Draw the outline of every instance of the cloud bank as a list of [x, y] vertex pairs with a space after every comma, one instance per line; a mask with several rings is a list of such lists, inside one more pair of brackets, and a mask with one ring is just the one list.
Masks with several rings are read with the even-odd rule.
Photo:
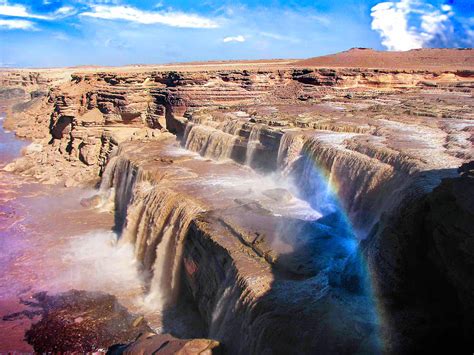
[[[371, 28], [379, 33], [381, 37], [383, 46], [392, 51], [401, 51], [425, 47], [451, 47], [472, 45], [473, 39], [469, 37], [469, 33], [466, 24], [454, 20], [454, 13], [452, 7], [446, 4], [437, 7], [420, 0], [399, 0], [379, 3], [371, 8], [371, 15], [372, 19]], [[467, 36], [460, 36], [460, 32], [465, 32]]]
[[47, 20], [54, 20], [59, 18], [63, 18], [71, 15], [75, 13], [75, 9], [70, 6], [62, 6], [52, 13], [47, 15], [42, 15], [29, 12], [27, 8], [23, 5], [19, 4], [13, 4], [11, 5], [5, 2], [0, 5], [0, 15], [10, 17], [28, 18], [32, 19]]
[[10, 5], [7, 3], [3, 3], [5, 4], [0, 5], [0, 15], [14, 17], [29, 18], [48, 20], [52, 18], [48, 16], [34, 14], [29, 12], [28, 11], [25, 6], [21, 5]]
[[0, 19], [0, 29], [7, 29], [11, 30], [15, 29], [20, 30], [34, 30], [35, 28], [34, 23], [30, 21], [26, 20], [22, 20]]
[[[156, 0], [150, 2], [135, 0], [0, 0], [0, 42], [2, 46], [1, 61], [19, 66], [64, 66], [89, 64], [104, 65], [121, 65], [133, 63], [156, 63], [215, 60], [275, 58], [304, 58], [338, 52], [353, 47], [387, 48], [393, 50], [408, 49], [420, 47], [474, 47], [474, 9], [467, 0], [441, 0], [376, 0], [344, 1], [323, 0], [316, 2], [309, 0], [293, 2], [264, 0], [260, 2], [245, 0], [237, 2], [204, 1], [200, 2]], [[150, 51], [150, 43], [159, 43], [159, 48]]]
[[143, 24], [161, 24], [174, 27], [189, 28], [215, 28], [219, 27], [217, 22], [208, 18], [193, 14], [189, 14], [181, 12], [163, 12], [145, 11], [129, 6], [119, 6], [93, 5], [91, 11], [84, 12], [79, 15], [110, 20], [123, 20]]

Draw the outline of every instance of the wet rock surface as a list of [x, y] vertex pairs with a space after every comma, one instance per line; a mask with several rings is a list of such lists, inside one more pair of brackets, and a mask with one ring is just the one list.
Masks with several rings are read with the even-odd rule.
[[114, 344], [133, 340], [140, 334], [151, 331], [143, 317], [131, 314], [120, 304], [114, 296], [101, 293], [72, 290], [65, 293], [54, 295], [49, 295], [45, 292], [34, 294], [31, 299], [20, 301], [32, 309], [4, 316], [3, 321], [13, 320], [23, 317], [41, 316], [40, 320], [32, 325], [25, 335], [26, 341], [33, 346], [35, 352], [41, 353], [60, 352], [92, 352], [106, 349]]
[[[40, 152], [34, 152], [10, 168], [48, 183], [63, 183], [68, 180], [68, 185], [82, 185], [96, 182], [114, 148], [123, 141], [157, 139], [164, 130], [181, 135], [186, 133], [192, 136], [186, 147], [208, 157], [229, 158], [262, 171], [273, 171], [278, 167], [277, 156], [281, 138], [288, 129], [333, 132], [339, 137], [352, 132], [343, 146], [350, 152], [357, 152], [398, 168], [423, 170], [442, 165], [459, 166], [463, 160], [472, 159], [471, 138], [473, 72], [439, 67], [413, 69], [307, 68], [277, 62], [262, 68], [257, 62], [245, 69], [222, 67], [177, 66], [175, 70], [164, 67], [155, 70], [145, 67], [140, 69], [122, 68], [77, 72], [56, 70], [35, 72], [9, 71], [2, 74], [6, 88], [20, 87], [27, 92], [47, 91], [46, 97], [33, 95], [31, 100], [11, 108], [7, 125], [22, 137], [34, 138], [45, 148]], [[469, 56], [472, 51], [459, 51]]]
[[[472, 286], [470, 282], [472, 218], [471, 201], [462, 194], [471, 192], [469, 161], [473, 160], [473, 70], [439, 65], [424, 67], [371, 69], [310, 66], [310, 62], [253, 64], [244, 69], [233, 64], [147, 68], [115, 68], [77, 72], [58, 83], [56, 73], [40, 72], [50, 79], [40, 81], [39, 74], [9, 73], [4, 81], [13, 87], [22, 82], [27, 93], [50, 86], [47, 96], [31, 95], [32, 99], [13, 108], [6, 123], [21, 136], [35, 139], [35, 145], [26, 150], [24, 156], [5, 169], [49, 183], [69, 185], [96, 184], [102, 175], [100, 195], [82, 200], [83, 206], [91, 210], [108, 201], [114, 206], [115, 230], [120, 233], [120, 243], [132, 245], [134, 256], [147, 281], [145, 300], [162, 313], [163, 333], [175, 326], [169, 310], [187, 304], [203, 326], [196, 335], [218, 340], [228, 353], [407, 353], [449, 348], [454, 343], [469, 349], [468, 334], [472, 334]], [[166, 336], [137, 339], [137, 345], [165, 350]], [[169, 339], [170, 348], [185, 351], [187, 340]], [[336, 57], [346, 61], [348, 55], [362, 56], [363, 49]], [[422, 61], [421, 51], [406, 54]], [[463, 177], [459, 178], [456, 171], [462, 164]], [[451, 52], [438, 52], [449, 60]], [[472, 51], [461, 52], [469, 59]], [[395, 52], [392, 59], [404, 55]]]
[[[345, 263], [353, 252], [351, 245], [353, 236], [337, 215], [329, 215], [323, 218], [307, 204], [285, 189], [271, 187], [279, 184], [230, 162], [196, 161], [196, 155], [181, 148], [173, 141], [167, 142], [128, 143], [121, 145], [117, 158], [106, 172], [115, 193], [116, 206], [125, 208], [126, 222], [123, 226], [122, 240], [135, 244], [135, 256], [151, 274], [150, 295], [156, 297], [157, 304], [167, 307], [174, 304], [178, 295], [186, 293], [190, 296], [203, 320], [208, 337], [220, 341], [229, 353], [292, 352], [308, 353], [315, 349], [326, 351], [377, 351], [377, 330], [379, 325], [368, 294], [351, 292], [340, 281]], [[275, 191], [287, 197], [276, 201], [274, 195]], [[329, 328], [331, 335], [324, 335]]]
[[161, 355], [182, 354], [196, 355], [200, 354], [204, 355], [219, 354], [223, 354], [224, 353], [218, 341], [206, 339], [179, 339], [167, 334], [162, 334], [144, 333], [137, 338], [134, 342], [124, 345], [116, 345], [110, 348], [107, 353], [111, 355], [130, 354], [157, 354]]

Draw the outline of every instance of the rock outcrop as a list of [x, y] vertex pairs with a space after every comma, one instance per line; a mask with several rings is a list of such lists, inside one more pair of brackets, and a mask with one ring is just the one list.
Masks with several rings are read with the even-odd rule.
[[107, 353], [111, 355], [128, 354], [146, 354], [169, 355], [175, 354], [180, 355], [204, 355], [221, 354], [220, 344], [216, 341], [205, 339], [179, 339], [168, 334], [158, 335], [151, 333], [143, 333], [134, 342], [124, 345], [117, 345], [110, 348]]
[[142, 317], [129, 313], [125, 307], [120, 304], [114, 296], [102, 293], [73, 290], [59, 294], [53, 295], [42, 292], [35, 294], [27, 301], [21, 300], [29, 309], [2, 317], [4, 321], [14, 320], [20, 318], [32, 318], [40, 315], [40, 320], [34, 323], [25, 334], [25, 340], [33, 347], [35, 352], [42, 353], [53, 352], [77, 352], [86, 353], [102, 351], [115, 343], [131, 341], [141, 334], [152, 331]]
[[296, 353], [412, 352], [434, 336], [431, 348], [447, 348], [452, 341], [468, 346], [472, 322], [472, 286], [468, 281], [472, 212], [459, 193], [470, 189], [472, 177], [457, 177], [456, 168], [474, 158], [473, 72], [465, 69], [379, 69], [302, 67], [300, 63], [274, 63], [268, 67], [257, 63], [244, 67], [194, 66], [92, 70], [73, 73], [68, 82], [52, 86], [47, 93], [12, 109], [7, 123], [21, 136], [35, 139], [36, 146], [6, 169], [33, 176], [45, 182], [71, 185], [97, 182], [102, 175], [101, 197], [84, 202], [93, 205], [107, 198], [115, 204], [116, 229], [121, 231], [121, 242], [135, 245], [135, 256], [150, 279], [147, 301], [163, 311], [185, 299], [196, 307], [204, 323], [207, 336], [220, 342], [228, 353]]
[[[285, 353], [289, 352], [308, 353], [315, 349], [328, 352], [378, 351], [377, 334], [379, 326], [367, 288], [352, 293], [341, 280], [345, 262], [353, 256], [355, 242], [350, 229], [334, 216], [318, 219], [320, 215], [307, 204], [282, 188], [273, 194], [276, 188], [264, 187], [265, 179], [242, 167], [229, 163], [216, 164], [211, 161], [196, 163], [194, 155], [175, 146], [172, 141], [121, 144], [116, 160], [106, 170], [120, 223], [125, 217], [126, 223], [118, 226], [122, 231], [121, 243], [134, 243], [136, 258], [151, 276], [147, 302], [162, 310], [179, 303], [180, 295], [188, 294], [196, 305], [207, 328], [206, 332], [210, 338], [220, 341], [228, 353]], [[250, 187], [252, 183], [262, 187]]]

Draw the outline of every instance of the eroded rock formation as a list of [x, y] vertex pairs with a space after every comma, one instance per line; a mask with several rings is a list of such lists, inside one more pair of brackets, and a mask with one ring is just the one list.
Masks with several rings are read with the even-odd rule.
[[[36, 177], [45, 182], [73, 184], [95, 183], [102, 176], [100, 200], [113, 201], [121, 242], [135, 245], [135, 256], [150, 279], [146, 301], [162, 310], [180, 304], [182, 297], [194, 304], [205, 325], [205, 335], [220, 342], [229, 353], [300, 353], [409, 352], [425, 348], [447, 348], [452, 341], [469, 347], [467, 335], [472, 333], [472, 285], [465, 281], [471, 266], [472, 212], [459, 193], [470, 189], [472, 177], [457, 177], [457, 167], [473, 159], [473, 98], [474, 78], [470, 70], [376, 69], [302, 67], [300, 63], [276, 63], [266, 66], [248, 63], [246, 68], [219, 65], [95, 70], [74, 73], [68, 82], [52, 87], [47, 93], [11, 110], [9, 124], [21, 136], [35, 138], [36, 145], [27, 150], [24, 157], [6, 168]], [[443, 218], [444, 211], [458, 211]]]

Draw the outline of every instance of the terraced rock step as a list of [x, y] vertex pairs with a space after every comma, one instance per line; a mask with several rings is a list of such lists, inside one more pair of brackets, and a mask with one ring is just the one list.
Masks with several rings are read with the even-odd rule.
[[[345, 280], [344, 269], [348, 259], [354, 257], [356, 242], [350, 228], [336, 212], [321, 219], [321, 214], [291, 192], [293, 188], [289, 183], [258, 175], [246, 168], [232, 163], [218, 163], [184, 150], [172, 139], [159, 142], [121, 144], [118, 154], [106, 172], [118, 210], [127, 215], [120, 242], [134, 244], [136, 256], [145, 270], [152, 272], [148, 301], [163, 309], [179, 301], [179, 294], [189, 292], [208, 328], [208, 336], [221, 342], [230, 353], [291, 352], [308, 352], [316, 348], [328, 351], [332, 349], [377, 351], [378, 324], [370, 293], [362, 283], [358, 290], [350, 289]], [[339, 318], [337, 325], [330, 322], [333, 317]], [[360, 327], [360, 331], [353, 333], [354, 327]], [[326, 335], [329, 327], [331, 336]]]
[[[438, 351], [459, 343], [469, 349], [473, 315], [468, 295], [473, 288], [456, 277], [467, 269], [464, 246], [457, 253], [445, 245], [447, 225], [436, 221], [446, 198], [463, 222], [470, 216], [458, 195], [443, 179], [458, 179], [457, 167], [474, 159], [474, 115], [472, 50], [411, 51], [404, 53], [371, 53], [383, 59], [379, 68], [339, 67], [334, 61], [367, 60], [367, 50], [356, 49], [337, 56], [304, 62], [290, 61], [192, 64], [149, 67], [85, 68], [78, 71], [2, 71], [1, 78], [11, 93], [32, 98], [13, 107], [5, 123], [20, 136], [35, 139], [22, 158], [7, 166], [7, 170], [34, 177], [43, 182], [77, 185], [101, 184], [101, 196], [84, 202], [88, 207], [102, 202], [105, 195], [113, 204], [117, 231], [121, 231], [121, 243], [132, 243], [147, 280], [146, 302], [165, 314], [175, 306], [185, 305], [197, 308], [209, 338], [218, 340], [229, 353], [276, 352], [291, 353], [402, 352]], [[457, 245], [470, 245], [467, 224], [448, 217], [464, 228], [455, 232]], [[392, 67], [393, 60], [405, 63], [416, 59], [414, 67]], [[423, 62], [427, 54], [443, 59], [431, 66]], [[330, 59], [333, 65], [317, 68], [314, 63], [326, 63]], [[463, 61], [450, 60], [457, 53]]]

